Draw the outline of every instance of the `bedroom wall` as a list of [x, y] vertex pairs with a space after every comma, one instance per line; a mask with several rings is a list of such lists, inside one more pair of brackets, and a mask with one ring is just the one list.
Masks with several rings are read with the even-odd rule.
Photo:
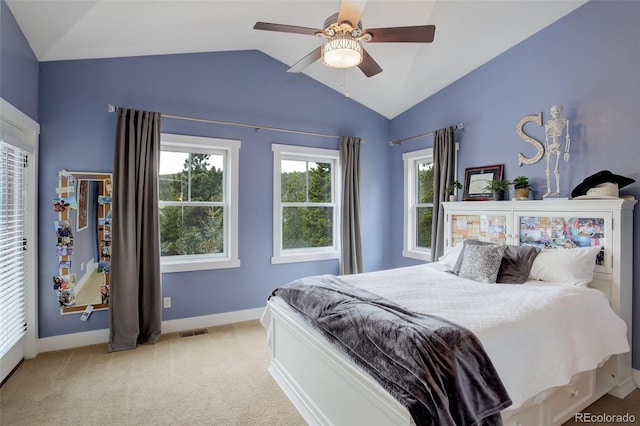
[[[107, 328], [107, 312], [95, 312], [89, 322], [81, 323], [77, 315], [61, 317], [50, 292], [51, 273], [58, 268], [51, 249], [53, 213], [48, 209], [56, 174], [60, 168], [106, 171], [111, 170], [115, 116], [106, 112], [107, 103], [173, 113], [330, 133], [348, 133], [367, 138], [363, 148], [363, 205], [365, 264], [367, 271], [416, 263], [402, 257], [402, 152], [431, 146], [430, 137], [390, 148], [385, 141], [418, 134], [462, 121], [466, 129], [457, 133], [460, 145], [458, 174], [461, 179], [466, 167], [503, 163], [507, 179], [526, 173], [541, 190], [544, 182], [544, 163], [518, 168], [517, 153], [532, 154], [530, 147], [515, 135], [515, 125], [523, 116], [542, 112], [546, 122], [550, 105], [561, 103], [566, 107], [563, 115], [571, 120], [572, 160], [561, 165], [563, 193], [567, 193], [586, 176], [603, 168], [640, 180], [636, 164], [640, 148], [635, 124], [640, 111], [640, 3], [623, 1], [591, 2], [391, 121], [300, 75], [286, 74], [284, 65], [258, 52], [244, 52], [83, 61], [65, 61], [39, 64], [4, 1], [0, 0], [0, 96], [41, 124], [39, 298], [40, 337]], [[337, 272], [337, 261], [281, 265], [270, 265], [271, 237], [271, 142], [336, 147], [336, 141], [224, 127], [198, 126], [165, 119], [162, 130], [241, 139], [240, 250], [242, 265], [239, 269], [164, 275], [164, 294], [172, 297], [173, 307], [163, 312], [166, 320], [263, 306], [267, 293], [276, 285], [302, 275]], [[634, 290], [634, 369], [640, 369], [640, 287]], [[640, 206], [635, 213], [634, 242], [640, 237]], [[640, 198], [640, 183], [623, 190]], [[541, 128], [526, 127], [535, 138], [542, 139]], [[640, 271], [636, 266], [633, 281], [638, 282]]]
[[39, 64], [24, 35], [20, 29], [11, 12], [4, 1], [0, 1], [0, 97], [8, 102], [34, 120], [38, 122], [38, 82]]
[[[388, 119], [301, 74], [287, 74], [285, 65], [257, 51], [244, 51], [109, 59], [45, 62], [40, 64], [39, 114], [41, 127], [40, 176], [39, 330], [41, 338], [77, 332], [108, 328], [108, 311], [94, 312], [86, 323], [80, 321], [78, 315], [60, 316], [50, 280], [59, 268], [54, 254], [55, 236], [52, 224], [56, 217], [51, 207], [59, 169], [108, 172], [112, 169], [116, 114], [106, 112], [108, 104], [174, 114], [340, 135], [353, 135], [366, 138], [361, 151], [362, 169], [362, 208], [364, 257], [366, 271], [389, 267], [388, 232], [384, 224], [388, 223]], [[162, 277], [163, 296], [172, 297], [172, 308], [163, 310], [163, 321], [264, 307], [269, 293], [277, 286], [302, 276], [338, 272], [338, 260], [271, 265], [272, 245], [272, 143], [305, 145], [338, 149], [338, 140], [259, 130], [163, 119], [161, 131], [241, 140], [240, 158], [239, 241], [241, 268], [166, 274]]]
[[[638, 119], [640, 115], [640, 2], [616, 1], [591, 1], [586, 4], [393, 120], [390, 130], [392, 140], [463, 122], [465, 129], [457, 132], [460, 146], [457, 171], [459, 179], [463, 181], [465, 168], [504, 163], [506, 179], [512, 179], [521, 174], [531, 177], [536, 187], [536, 198], [540, 198], [546, 187], [544, 159], [533, 165], [518, 166], [518, 152], [531, 157], [536, 151], [515, 134], [516, 124], [525, 116], [542, 112], [544, 123], [550, 118], [549, 107], [558, 103], [565, 107], [562, 116], [570, 120], [571, 144], [571, 160], [560, 165], [562, 196], [569, 196], [572, 189], [586, 177], [602, 169], [633, 178], [638, 182], [621, 190], [640, 199], [640, 185]], [[392, 191], [391, 196], [391, 250], [394, 267], [416, 263], [402, 257], [402, 191]], [[432, 138], [426, 138], [392, 148], [390, 163], [392, 188], [402, 188], [402, 153], [432, 146]], [[640, 370], [640, 286], [636, 285], [634, 292], [633, 366]], [[640, 206], [636, 206], [634, 214], [634, 259], [640, 259]], [[544, 142], [544, 128], [531, 123], [524, 129], [531, 136]], [[634, 266], [634, 283], [640, 283], [640, 267]]]

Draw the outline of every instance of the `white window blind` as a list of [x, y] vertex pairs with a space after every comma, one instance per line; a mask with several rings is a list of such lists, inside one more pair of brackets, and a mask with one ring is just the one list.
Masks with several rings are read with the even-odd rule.
[[25, 298], [26, 276], [25, 264], [26, 252], [26, 242], [25, 235], [26, 217], [27, 169], [28, 153], [22, 149], [6, 142], [3, 138], [0, 142], [0, 357], [9, 351], [26, 332]]

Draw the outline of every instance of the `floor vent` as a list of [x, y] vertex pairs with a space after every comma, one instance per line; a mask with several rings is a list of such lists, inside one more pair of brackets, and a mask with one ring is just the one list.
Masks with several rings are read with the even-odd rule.
[[186, 337], [190, 337], [199, 335], [208, 334], [208, 330], [206, 329], [202, 329], [198, 330], [195, 330], [183, 332], [180, 332], [179, 335], [180, 338]]

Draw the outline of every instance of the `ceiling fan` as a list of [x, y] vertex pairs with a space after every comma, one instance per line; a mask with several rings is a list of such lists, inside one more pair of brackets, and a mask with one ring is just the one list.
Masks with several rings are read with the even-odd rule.
[[300, 72], [322, 57], [323, 64], [337, 68], [348, 68], [356, 66], [369, 78], [383, 71], [380, 66], [366, 51], [362, 46], [362, 42], [373, 43], [429, 43], [433, 41], [435, 32], [435, 25], [429, 25], [363, 29], [360, 19], [367, 0], [342, 0], [339, 12], [327, 18], [322, 29], [263, 22], [257, 22], [253, 28], [261, 30], [292, 33], [317, 36], [325, 39], [324, 44], [315, 49], [289, 68], [288, 72]]

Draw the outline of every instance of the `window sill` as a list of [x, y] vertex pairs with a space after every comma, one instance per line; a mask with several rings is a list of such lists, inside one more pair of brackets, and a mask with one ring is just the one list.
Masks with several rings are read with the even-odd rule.
[[240, 267], [240, 259], [231, 259], [225, 258], [223, 259], [214, 259], [216, 260], [209, 259], [203, 260], [161, 261], [161, 273], [167, 273], [194, 271], [231, 268], [236, 268]]
[[430, 262], [431, 260], [431, 251], [429, 250], [403, 250], [402, 255], [404, 257], [410, 258], [418, 260], [421, 260]]
[[312, 261], [335, 259], [340, 259], [340, 253], [336, 251], [329, 251], [331, 252], [310, 253], [282, 254], [278, 256], [274, 256], [270, 259], [272, 264], [277, 264], [290, 263]]

